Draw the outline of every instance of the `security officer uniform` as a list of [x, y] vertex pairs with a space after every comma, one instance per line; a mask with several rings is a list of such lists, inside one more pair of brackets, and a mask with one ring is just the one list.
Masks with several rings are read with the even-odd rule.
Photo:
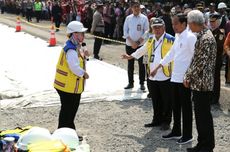
[[[217, 50], [216, 59], [215, 70], [214, 87], [213, 97], [212, 104], [217, 104], [219, 103], [220, 93], [220, 73], [222, 65], [223, 55], [224, 51], [223, 49], [224, 39], [225, 41], [224, 31], [222, 31], [219, 27], [213, 30], [212, 31], [212, 32], [215, 38], [217, 45]], [[221, 18], [220, 14], [216, 13], [212, 14], [210, 14], [209, 20], [210, 22], [214, 22], [220, 19]]]

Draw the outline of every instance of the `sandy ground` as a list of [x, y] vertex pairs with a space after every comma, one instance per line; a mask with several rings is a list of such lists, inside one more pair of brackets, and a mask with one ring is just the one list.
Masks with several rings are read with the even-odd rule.
[[[75, 121], [76, 123], [78, 134], [86, 136], [90, 145], [92, 152], [185, 152], [187, 147], [190, 147], [196, 144], [197, 135], [195, 125], [195, 120], [193, 123], [194, 127], [193, 131], [194, 139], [193, 143], [182, 146], [177, 145], [175, 140], [166, 141], [161, 139], [161, 134], [167, 134], [169, 131], [162, 131], [158, 128], [144, 128], [143, 125], [151, 121], [152, 117], [152, 105], [150, 99], [145, 100], [107, 101], [101, 101], [81, 104]], [[28, 125], [38, 126], [46, 128], [53, 132], [56, 128], [60, 105], [32, 108], [25, 108], [7, 109], [1, 110], [1, 129], [10, 129], [18, 126], [22, 127]], [[229, 103], [221, 103], [221, 107], [212, 107], [212, 111], [214, 119], [215, 128], [216, 144], [215, 152], [230, 152], [230, 113], [228, 109], [230, 108]], [[105, 59], [103, 60], [107, 62], [125, 69], [126, 67], [126, 61], [120, 60], [120, 56], [124, 51], [124, 46], [114, 44], [112, 45], [103, 45], [101, 52], [101, 56]], [[38, 29], [25, 25], [24, 27], [31, 33], [45, 39], [49, 36], [48, 30]], [[12, 26], [14, 26], [15, 19], [10, 15], [6, 15], [12, 19], [7, 19], [0, 17], [0, 21]], [[62, 31], [56, 35], [59, 39], [59, 44], [64, 44], [64, 32]], [[87, 39], [88, 48], [92, 48], [93, 40], [94, 39], [91, 38]], [[46, 25], [48, 24], [42, 21], [41, 25]]]
[[[177, 145], [175, 140], [170, 140], [166, 141], [161, 139], [161, 134], [167, 134], [169, 131], [162, 131], [158, 128], [143, 128], [144, 124], [151, 121], [152, 115], [151, 100], [130, 100], [126, 101], [98, 102], [81, 104], [77, 116], [76, 121], [77, 130], [78, 134], [86, 136], [90, 145], [92, 152], [165, 152], [185, 152], [186, 148], [196, 144], [196, 140], [197, 136], [195, 126], [195, 122], [192, 123], [194, 124], [193, 131], [194, 139], [193, 143], [182, 146]], [[13, 128], [17, 126], [23, 126], [30, 125], [48, 128], [51, 132], [55, 130], [57, 126], [57, 121], [59, 110], [59, 106], [52, 107], [29, 108], [23, 109], [10, 109], [2, 111], [3, 125], [4, 128]], [[230, 114], [227, 110], [223, 110], [217, 107], [212, 107], [212, 111], [214, 119], [216, 140], [216, 145], [215, 152], [230, 152]]]

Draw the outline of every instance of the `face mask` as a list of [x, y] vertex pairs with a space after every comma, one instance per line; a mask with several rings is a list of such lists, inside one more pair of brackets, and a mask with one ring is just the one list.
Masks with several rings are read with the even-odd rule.
[[73, 33], [71, 37], [70, 36], [70, 40], [74, 45], [78, 45], [79, 43]]

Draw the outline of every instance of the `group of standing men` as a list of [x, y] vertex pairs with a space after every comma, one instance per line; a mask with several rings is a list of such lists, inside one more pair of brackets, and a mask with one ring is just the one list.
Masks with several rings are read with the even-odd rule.
[[[185, 144], [193, 141], [192, 130], [192, 102], [193, 100], [195, 118], [198, 135], [198, 142], [196, 146], [191, 148], [187, 148], [187, 152], [213, 152], [215, 145], [213, 120], [210, 107], [212, 101], [218, 102], [220, 96], [214, 92], [218, 88], [214, 82], [215, 77], [219, 75], [220, 70], [219, 65], [219, 59], [222, 54], [218, 52], [217, 40], [222, 40], [218, 27], [213, 24], [219, 18], [218, 14], [210, 14], [210, 22], [212, 31], [208, 29], [205, 23], [205, 19], [203, 13], [198, 10], [192, 10], [187, 14], [181, 13], [172, 15], [172, 25], [176, 35], [175, 37], [165, 32], [165, 22], [160, 18], [154, 18], [150, 20], [150, 26], [146, 17], [140, 13], [140, 3], [134, 2], [132, 5], [133, 14], [126, 18], [124, 26], [124, 36], [126, 39], [126, 54], [121, 55], [123, 59], [128, 59], [128, 71], [129, 85], [124, 89], [129, 89], [133, 87], [133, 61], [138, 58], [139, 68], [139, 72], [141, 89], [144, 91], [142, 79], [143, 75], [141, 68], [142, 57], [147, 54], [148, 58], [147, 71], [148, 75], [147, 84], [152, 100], [154, 115], [151, 123], [145, 125], [145, 127], [153, 127], [160, 126], [162, 130], [169, 130], [173, 113], [173, 127], [170, 133], [161, 137], [164, 139], [177, 139], [177, 144]], [[148, 40], [144, 43], [145, 30], [151, 28], [152, 33], [148, 33]], [[181, 124], [181, 113], [182, 115], [182, 127]]]

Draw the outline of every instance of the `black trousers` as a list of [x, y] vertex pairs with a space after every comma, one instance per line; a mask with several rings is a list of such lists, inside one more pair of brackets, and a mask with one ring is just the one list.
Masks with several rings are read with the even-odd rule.
[[75, 129], [74, 121], [75, 117], [76, 114], [80, 103], [81, 95], [82, 94], [77, 94], [67, 93], [56, 89], [60, 97], [61, 103], [61, 109], [59, 115], [59, 119], [58, 128], [66, 127], [70, 128]]
[[216, 59], [215, 72], [214, 81], [213, 96], [212, 103], [219, 103], [220, 94], [221, 80], [221, 75], [222, 59], [222, 55], [221, 57]]
[[206, 150], [210, 151], [214, 149], [215, 145], [214, 132], [213, 120], [211, 112], [210, 105], [212, 97], [212, 92], [206, 91], [208, 92], [196, 91], [192, 91], [192, 95], [193, 95], [192, 99], [194, 103], [194, 107], [196, 124], [198, 135], [198, 142], [197, 146], [202, 150]]
[[41, 18], [41, 11], [35, 11], [34, 14], [35, 12], [36, 21], [39, 22]]
[[[99, 54], [100, 49], [102, 44], [102, 39], [96, 38], [95, 37], [94, 46], [94, 51], [93, 49], [94, 53], [93, 51], [94, 55], [94, 56], [98, 56]], [[94, 35], [102, 37], [105, 35], [101, 32], [94, 32]]]
[[190, 89], [183, 87], [185, 86], [181, 83], [177, 83], [171, 82], [172, 88], [172, 100], [173, 118], [174, 122], [172, 132], [178, 135], [181, 134], [181, 112], [182, 114], [182, 133], [183, 137], [188, 138], [192, 138], [192, 108], [191, 93]]
[[26, 17], [28, 22], [30, 22], [32, 19], [32, 12], [33, 14], [32, 8], [30, 9], [26, 9]]
[[56, 28], [60, 28], [61, 20], [61, 15], [60, 18], [56, 18], [54, 19], [55, 25]]
[[149, 87], [149, 91], [151, 95], [153, 108], [154, 115], [153, 116], [153, 121], [151, 122], [155, 122], [160, 124], [165, 123], [165, 124], [169, 124], [171, 123], [172, 111], [171, 94], [171, 89], [170, 80], [162, 81], [153, 81], [148, 79], [147, 82]]
[[[142, 57], [138, 59], [139, 71], [139, 81], [141, 85], [143, 85], [145, 80], [145, 65], [143, 63], [143, 57]], [[134, 82], [134, 67], [135, 59], [130, 59], [132, 60], [128, 60], [128, 78], [129, 84], [133, 84]], [[129, 56], [130, 55], [138, 49], [137, 47], [137, 49], [133, 49], [131, 46], [127, 46], [126, 44], [126, 52]]]

